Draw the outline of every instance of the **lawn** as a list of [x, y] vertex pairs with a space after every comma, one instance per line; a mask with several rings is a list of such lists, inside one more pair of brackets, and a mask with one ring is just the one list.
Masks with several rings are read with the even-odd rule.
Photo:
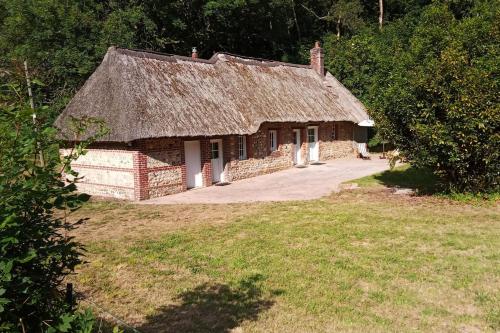
[[115, 202], [93, 202], [77, 213], [92, 218], [75, 234], [87, 247], [87, 261], [72, 279], [85, 304], [107, 312], [137, 328], [141, 332], [362, 332], [403, 331], [468, 332], [500, 330], [500, 209], [497, 201], [473, 205], [430, 196], [413, 197], [395, 194], [380, 185], [395, 174], [361, 179], [362, 189], [341, 192], [316, 201], [227, 205], [144, 206]]

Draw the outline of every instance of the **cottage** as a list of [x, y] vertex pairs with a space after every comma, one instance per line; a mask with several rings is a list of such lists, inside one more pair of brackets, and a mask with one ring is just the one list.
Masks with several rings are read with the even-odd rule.
[[311, 65], [300, 65], [247, 57], [225, 53], [217, 53], [208, 60], [198, 58], [194, 49], [192, 57], [187, 57], [111, 47], [100, 65], [74, 97], [56, 122], [62, 133], [68, 133], [69, 118], [94, 117], [104, 119], [110, 133], [93, 145], [86, 154], [72, 165], [83, 177], [78, 188], [90, 194], [137, 200], [167, 195], [194, 188], [256, 176], [303, 164], [352, 155], [358, 143], [366, 142], [366, 128], [357, 124], [370, 122], [363, 104], [324, 68], [323, 48], [317, 43], [311, 51]]

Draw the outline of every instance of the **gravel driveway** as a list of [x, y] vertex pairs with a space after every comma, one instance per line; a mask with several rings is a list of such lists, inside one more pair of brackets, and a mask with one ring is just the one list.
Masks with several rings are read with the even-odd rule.
[[346, 181], [366, 176], [389, 169], [387, 160], [380, 159], [374, 155], [371, 160], [364, 160], [352, 158], [327, 161], [317, 165], [310, 165], [305, 168], [293, 168], [261, 176], [240, 180], [224, 186], [213, 186], [191, 190], [177, 194], [141, 201], [142, 204], [158, 204], [231, 203], [265, 201], [283, 201], [316, 199], [327, 195], [334, 191], [338, 191], [340, 184]]

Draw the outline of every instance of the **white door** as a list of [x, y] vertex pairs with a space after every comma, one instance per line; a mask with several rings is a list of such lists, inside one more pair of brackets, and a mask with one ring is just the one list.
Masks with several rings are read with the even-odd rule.
[[293, 130], [294, 134], [294, 163], [296, 164], [300, 164], [302, 163], [301, 154], [301, 146], [300, 129], [295, 129]]
[[308, 127], [307, 132], [308, 136], [309, 154], [309, 161], [315, 162], [314, 161], [319, 161], [319, 153], [318, 132], [318, 127], [316, 126], [314, 127]]
[[221, 138], [216, 140], [210, 140], [211, 155], [212, 177], [213, 182], [224, 182], [224, 174], [223, 159], [222, 142]]
[[190, 188], [201, 187], [203, 183], [202, 173], [201, 168], [201, 164], [200, 141], [184, 141], [185, 156], [185, 160], [187, 181], [187, 187]]

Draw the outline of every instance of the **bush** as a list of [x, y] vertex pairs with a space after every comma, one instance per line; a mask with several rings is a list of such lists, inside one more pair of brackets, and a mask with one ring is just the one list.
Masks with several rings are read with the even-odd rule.
[[[420, 10], [407, 13], [403, 18], [388, 22], [381, 33], [367, 29], [348, 39], [326, 39], [326, 66], [367, 105], [377, 127], [377, 135], [386, 139], [416, 168], [432, 170], [443, 182], [449, 192], [495, 192], [499, 190], [500, 176], [500, 115], [498, 77], [500, 46], [500, 11], [499, 2], [478, 0], [458, 1], [435, 1]], [[370, 143], [376, 146], [378, 137]]]
[[90, 310], [86, 310], [85, 312], [70, 313], [66, 313], [62, 314], [58, 320], [54, 324], [47, 328], [46, 333], [67, 332], [90, 333], [95, 331], [95, 327], [96, 321], [94, 316]]
[[[78, 176], [70, 168], [70, 162], [83, 153], [83, 149], [89, 142], [88, 140], [78, 144], [70, 155], [63, 158], [58, 153], [59, 141], [56, 130], [45, 124], [35, 126], [32, 117], [32, 110], [25, 106], [23, 101], [16, 101], [0, 96], [0, 331], [15, 331], [32, 332], [49, 330], [54, 325], [60, 325], [60, 318], [66, 318], [66, 323], [71, 317], [71, 309], [64, 301], [61, 285], [65, 277], [73, 272], [76, 265], [80, 263], [83, 247], [67, 234], [83, 220], [71, 224], [66, 218], [68, 213], [77, 209], [88, 199], [89, 195], [76, 193], [75, 179], [65, 182], [63, 176], [67, 174]], [[17, 96], [23, 96], [18, 92]]]
[[[500, 111], [498, 95], [498, 59], [500, 40], [498, 11], [493, 3], [475, 1], [475, 5], [457, 18], [450, 5], [437, 2], [427, 8], [420, 17], [405, 48], [399, 52], [392, 52], [398, 57], [393, 59], [394, 66], [389, 75], [390, 81], [379, 86], [373, 105], [375, 110], [372, 115], [387, 138], [399, 148], [402, 154], [413, 166], [431, 169], [445, 181], [449, 191], [466, 192], [492, 192], [500, 190]], [[385, 33], [392, 33], [389, 27]], [[397, 36], [400, 31], [392, 31]]]

